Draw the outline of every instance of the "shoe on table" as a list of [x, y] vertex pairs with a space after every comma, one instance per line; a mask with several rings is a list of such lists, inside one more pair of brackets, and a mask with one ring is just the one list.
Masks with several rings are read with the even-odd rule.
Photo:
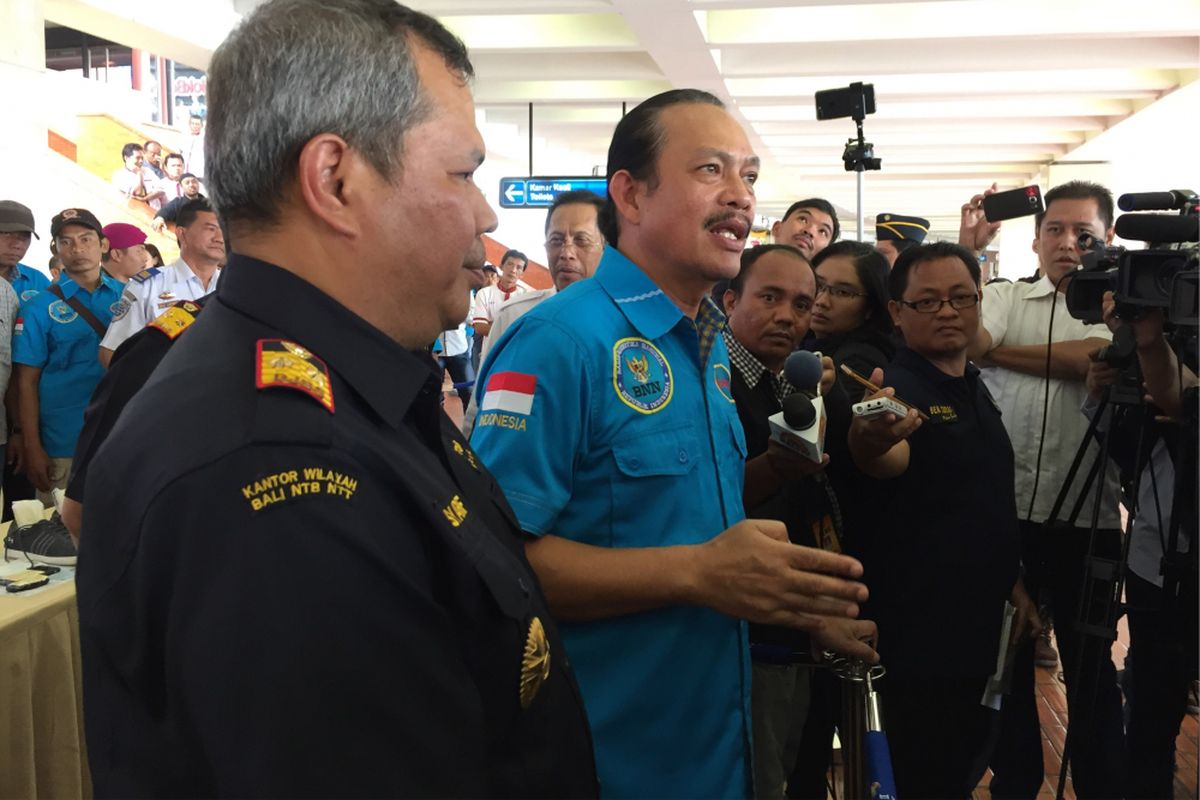
[[1036, 665], [1044, 667], [1055, 667], [1058, 663], [1058, 653], [1051, 641], [1049, 632], [1045, 631], [1035, 640], [1034, 647], [1034, 660]]
[[24, 557], [32, 563], [40, 563], [61, 566], [75, 566], [77, 561], [77, 550], [65, 525], [56, 517], [18, 528], [12, 526], [4, 540], [5, 560], [11, 560], [15, 557]]

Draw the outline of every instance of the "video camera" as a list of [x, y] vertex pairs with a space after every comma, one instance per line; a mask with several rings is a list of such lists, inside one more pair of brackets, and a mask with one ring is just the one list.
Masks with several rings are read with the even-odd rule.
[[1170, 324], [1194, 328], [1200, 325], [1200, 273], [1198, 269], [1198, 203], [1196, 194], [1188, 191], [1121, 195], [1118, 204], [1122, 210], [1178, 209], [1179, 215], [1125, 213], [1116, 221], [1116, 233], [1123, 238], [1148, 242], [1149, 249], [1129, 250], [1123, 247], [1107, 247], [1103, 241], [1088, 234], [1079, 236], [1079, 249], [1084, 252], [1081, 269], [1072, 276], [1066, 294], [1067, 309], [1072, 317], [1091, 324], [1102, 322], [1104, 293], [1113, 291], [1117, 315], [1126, 320], [1137, 320], [1153, 309], [1163, 309]]

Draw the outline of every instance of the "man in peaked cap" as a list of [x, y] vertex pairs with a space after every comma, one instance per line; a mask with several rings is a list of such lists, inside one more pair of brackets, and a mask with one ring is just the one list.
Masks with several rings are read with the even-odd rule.
[[32, 210], [22, 204], [11, 200], [2, 200], [0, 204], [0, 276], [9, 281], [22, 302], [48, 285], [50, 281], [43, 272], [19, 262], [27, 252], [33, 238], [37, 236]]
[[928, 220], [918, 217], [887, 213], [881, 213], [876, 216], [876, 250], [886, 257], [890, 269], [900, 254], [909, 248], [921, 245], [929, 231], [930, 225]]
[[52, 251], [62, 259], [64, 271], [58, 282], [23, 303], [13, 336], [14, 377], [18, 388], [19, 425], [12, 432], [23, 435], [23, 466], [43, 502], [49, 506], [51, 489], [64, 488], [87, 401], [104, 371], [93, 355], [120, 299], [121, 284], [101, 271], [102, 256], [110, 246], [97, 219], [88, 209], [68, 208], [54, 217], [51, 225]]

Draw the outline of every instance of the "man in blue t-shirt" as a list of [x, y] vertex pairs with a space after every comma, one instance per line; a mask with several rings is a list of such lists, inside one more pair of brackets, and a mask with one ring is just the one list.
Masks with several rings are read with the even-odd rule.
[[0, 275], [11, 284], [20, 301], [24, 301], [49, 285], [51, 281], [43, 272], [19, 262], [28, 250], [36, 234], [33, 214], [29, 208], [15, 201], [5, 200], [0, 202]]
[[609, 246], [592, 280], [577, 283], [523, 315], [493, 347], [477, 383], [481, 396], [472, 442], [500, 483], [527, 536], [526, 552], [547, 594], [580, 685], [592, 730], [602, 795], [609, 797], [743, 797], [751, 794], [748, 641], [744, 619], [821, 630], [821, 615], [852, 616], [866, 591], [851, 579], [862, 569], [853, 559], [791, 544], [782, 522], [745, 520], [741, 492], [746, 446], [729, 388], [729, 358], [720, 332], [725, 320], [707, 296], [716, 280], [734, 276], [753, 220], [758, 162], [742, 129], [715, 96], [696, 90], [674, 90], [644, 101], [618, 124], [608, 156], [609, 195], [600, 224]]
[[70, 462], [82, 424], [84, 408], [105, 370], [96, 356], [102, 332], [110, 322], [122, 290], [122, 284], [101, 272], [101, 258], [108, 245], [99, 222], [88, 210], [71, 208], [56, 214], [51, 223], [52, 251], [63, 260], [63, 272], [58, 282], [23, 302], [14, 333], [13, 362], [18, 395], [18, 426], [13, 433], [23, 433], [23, 465], [42, 502], [49, 504], [53, 488], [64, 488], [70, 469]]

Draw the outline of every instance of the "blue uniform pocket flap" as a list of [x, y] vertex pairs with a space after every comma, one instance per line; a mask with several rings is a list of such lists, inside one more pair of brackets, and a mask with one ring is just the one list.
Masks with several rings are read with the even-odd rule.
[[691, 429], [659, 430], [614, 443], [613, 452], [619, 472], [631, 477], [643, 477], [663, 475], [685, 475], [693, 469], [700, 452], [699, 440]]

